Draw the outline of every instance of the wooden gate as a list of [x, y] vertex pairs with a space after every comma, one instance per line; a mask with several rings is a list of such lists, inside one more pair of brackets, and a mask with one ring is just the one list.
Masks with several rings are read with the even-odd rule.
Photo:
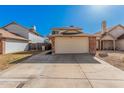
[[2, 40], [0, 40], [0, 54], [2, 54]]
[[96, 37], [89, 37], [89, 51], [91, 54], [95, 54], [96, 52]]

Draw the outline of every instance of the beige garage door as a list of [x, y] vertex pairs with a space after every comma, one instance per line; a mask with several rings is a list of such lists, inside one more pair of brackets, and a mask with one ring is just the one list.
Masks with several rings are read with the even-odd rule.
[[71, 53], [88, 53], [89, 51], [89, 42], [88, 37], [56, 37], [55, 40], [55, 52], [56, 54]]

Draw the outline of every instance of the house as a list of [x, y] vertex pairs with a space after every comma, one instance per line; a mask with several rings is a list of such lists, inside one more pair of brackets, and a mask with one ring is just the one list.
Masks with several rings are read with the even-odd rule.
[[109, 28], [107, 28], [106, 21], [104, 21], [103, 20], [102, 25], [101, 31], [97, 32], [95, 35], [97, 36], [96, 41], [97, 39], [97, 49], [102, 50], [124, 50], [124, 26], [120, 24]]
[[4, 54], [18, 52], [22, 51], [29, 50], [29, 49], [30, 44], [34, 44], [36, 45], [32, 47], [35, 49], [36, 49], [35, 47], [39, 48], [42, 43], [44, 43], [44, 37], [40, 36], [36, 31], [36, 28], [35, 27], [29, 28], [23, 27], [22, 25], [15, 23], [17, 22], [13, 22], [1, 28], [0, 29], [0, 54]]
[[96, 51], [96, 37], [93, 35], [86, 34], [82, 32], [82, 29], [77, 27], [71, 26], [69, 27], [57, 28], [53, 28], [52, 31], [52, 36], [51, 34], [50, 39], [52, 43], [52, 47], [53, 53], [57, 54], [61, 54], [76, 53], [93, 53], [93, 55]]
[[24, 51], [28, 49], [28, 46], [29, 40], [24, 38], [20, 36], [7, 31], [2, 28], [0, 28], [0, 54], [12, 53], [15, 52]]
[[27, 28], [15, 22], [13, 22], [3, 27], [4, 29], [10, 32], [21, 36], [31, 41], [29, 42], [31, 43], [44, 43], [44, 37], [43, 37], [36, 32], [36, 27], [34, 26], [31, 28]]

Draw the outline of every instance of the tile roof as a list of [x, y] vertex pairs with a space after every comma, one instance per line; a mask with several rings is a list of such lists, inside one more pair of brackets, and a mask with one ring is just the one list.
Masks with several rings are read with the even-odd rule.
[[119, 37], [117, 38], [119, 39], [124, 39], [124, 34], [123, 34]]
[[1, 28], [5, 28], [10, 25], [13, 24], [17, 25], [23, 28], [28, 30], [30, 32], [36, 35], [40, 36], [40, 34], [39, 34], [35, 31], [32, 30], [32, 28], [28, 28], [19, 24], [14, 21], [15, 22], [12, 22], [8, 24]]
[[52, 28], [52, 30], [82, 30], [82, 28], [71, 26], [67, 27], [63, 27], [59, 28]]
[[74, 37], [78, 37], [82, 36], [91, 37], [89, 36], [94, 37], [96, 37], [96, 35], [87, 34], [82, 33], [80, 34], [67, 35], [61, 35], [63, 34], [52, 35], [49, 37], [67, 37], [65, 36], [69, 37], [68, 36]]
[[[120, 24], [107, 28], [107, 32], [109, 32], [113, 30], [114, 29], [119, 26], [124, 28], [124, 26]], [[97, 32], [94, 34], [99, 35], [100, 35], [102, 31]]]
[[0, 29], [0, 34], [2, 38], [7, 38], [20, 40], [29, 41], [29, 40], [24, 38], [20, 36], [7, 31], [5, 29], [1, 28]]

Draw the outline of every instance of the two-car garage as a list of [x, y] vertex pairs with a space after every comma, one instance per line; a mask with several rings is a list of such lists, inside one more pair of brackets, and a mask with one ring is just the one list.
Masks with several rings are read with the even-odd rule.
[[67, 54], [72, 53], [70, 54], [75, 53], [95, 53], [96, 49], [96, 39], [95, 37], [83, 36], [56, 36], [52, 38], [54, 53], [57, 54]]
[[89, 42], [88, 37], [58, 37], [56, 38], [55, 39], [55, 52], [56, 54], [65, 53], [88, 53], [89, 51]]
[[0, 54], [4, 54], [18, 52], [23, 51], [28, 49], [28, 46], [29, 40], [24, 38], [20, 36], [7, 31], [3, 29], [0, 29], [0, 35], [1, 33], [0, 40]]

